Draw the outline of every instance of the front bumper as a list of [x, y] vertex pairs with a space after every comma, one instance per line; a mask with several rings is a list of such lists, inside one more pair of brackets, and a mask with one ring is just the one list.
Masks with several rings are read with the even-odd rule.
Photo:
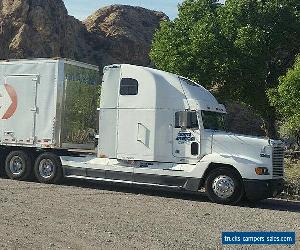
[[253, 180], [245, 179], [243, 180], [244, 184], [244, 188], [246, 196], [249, 200], [262, 200], [268, 198], [275, 197], [280, 194], [283, 190], [284, 186], [284, 180], [282, 179], [262, 180]]

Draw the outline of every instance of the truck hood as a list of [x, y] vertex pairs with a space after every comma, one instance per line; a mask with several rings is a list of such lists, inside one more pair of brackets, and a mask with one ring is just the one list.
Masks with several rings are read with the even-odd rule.
[[209, 130], [204, 133], [208, 136], [211, 137], [209, 141], [211, 142], [211, 153], [215, 153], [221, 155], [225, 157], [229, 157], [240, 158], [261, 164], [265, 164], [271, 161], [272, 148], [271, 141], [265, 138], [234, 134], [220, 131], [215, 131]]

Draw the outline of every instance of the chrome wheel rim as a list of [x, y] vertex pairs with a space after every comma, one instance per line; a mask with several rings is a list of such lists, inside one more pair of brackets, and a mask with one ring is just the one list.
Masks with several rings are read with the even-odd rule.
[[228, 176], [219, 176], [215, 178], [212, 184], [212, 188], [215, 194], [220, 198], [225, 199], [231, 197], [234, 193], [235, 189], [235, 185], [233, 179]]
[[53, 177], [55, 169], [55, 165], [52, 160], [48, 159], [44, 159], [40, 161], [39, 166], [39, 172], [40, 176], [46, 179]]
[[13, 156], [9, 163], [9, 168], [12, 174], [17, 176], [22, 174], [25, 169], [25, 163], [22, 158], [18, 156], [14, 156], [14, 158]]

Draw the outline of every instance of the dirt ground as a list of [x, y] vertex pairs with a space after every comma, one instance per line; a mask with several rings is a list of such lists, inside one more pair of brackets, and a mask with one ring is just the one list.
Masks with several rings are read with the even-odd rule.
[[[295, 201], [273, 200], [264, 201], [257, 204], [244, 204], [240, 206], [227, 206], [210, 203], [203, 194], [180, 193], [172, 191], [144, 189], [136, 187], [112, 184], [111, 185], [69, 180], [58, 186], [52, 185], [46, 185], [30, 182], [18, 182], [0, 178], [0, 249], [145, 249], [222, 249], [221, 240], [221, 232], [226, 231], [295, 231], [297, 236], [297, 244], [291, 248], [300, 249], [299, 239], [300, 233], [300, 203]], [[276, 248], [283, 249], [284, 245]], [[269, 248], [274, 250], [274, 246]]]

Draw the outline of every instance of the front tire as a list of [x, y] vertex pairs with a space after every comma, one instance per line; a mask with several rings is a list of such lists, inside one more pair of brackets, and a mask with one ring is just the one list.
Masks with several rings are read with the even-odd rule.
[[10, 179], [17, 180], [24, 180], [28, 179], [31, 173], [32, 169], [32, 165], [31, 160], [27, 153], [23, 151], [11, 151], [6, 158], [5, 165], [5, 171], [7, 175]]
[[229, 168], [219, 168], [214, 170], [210, 172], [206, 180], [205, 185], [206, 192], [210, 200], [213, 202], [221, 204], [226, 204], [235, 205], [241, 201], [244, 195], [244, 190], [242, 181], [240, 176], [236, 172]]
[[63, 176], [62, 166], [60, 158], [56, 155], [51, 153], [44, 153], [37, 157], [37, 158], [35, 162], [34, 169], [35, 176], [39, 182], [49, 184], [56, 184], [60, 182]]

